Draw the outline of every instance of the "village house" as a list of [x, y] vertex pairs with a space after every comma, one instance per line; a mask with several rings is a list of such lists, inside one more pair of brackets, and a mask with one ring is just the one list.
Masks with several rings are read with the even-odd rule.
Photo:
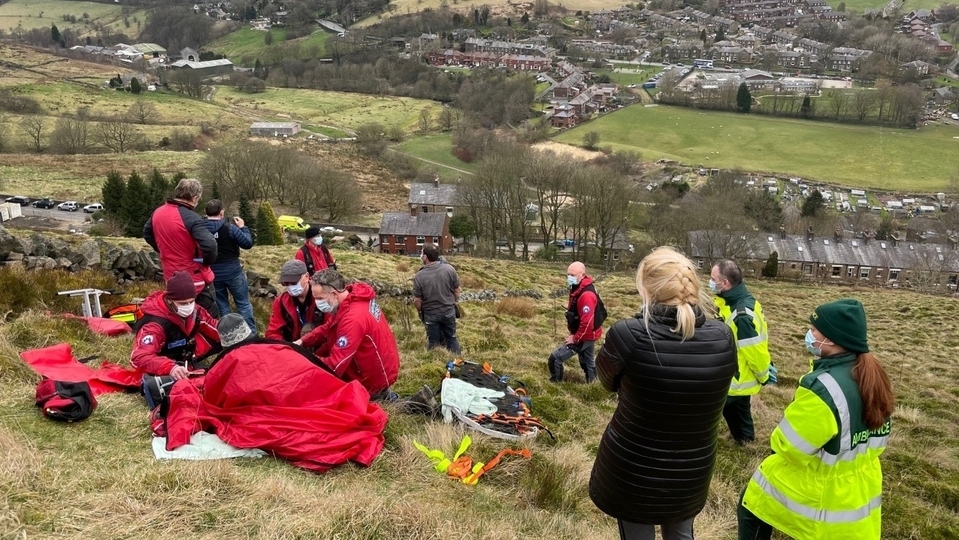
[[806, 69], [810, 67], [812, 63], [811, 57], [808, 53], [796, 51], [781, 51], [777, 53], [777, 66], [796, 69]]
[[421, 213], [444, 213], [452, 218], [457, 202], [457, 184], [441, 184], [437, 178], [431, 183], [412, 183], [409, 191], [408, 200], [411, 215]]
[[955, 290], [959, 274], [959, 254], [954, 246], [862, 238], [844, 238], [842, 234], [826, 237], [762, 233], [730, 233], [726, 231], [694, 231], [687, 234], [686, 254], [702, 269], [708, 270], [715, 261], [724, 258], [723, 247], [733, 243], [741, 254], [736, 256], [747, 275], [757, 275], [773, 251], [778, 254], [778, 275], [800, 277], [821, 282], [858, 283], [876, 286], [908, 286], [947, 290]]
[[929, 70], [930, 64], [919, 60], [914, 61], [902, 64], [902, 69], [906, 71], [914, 70], [916, 75], [920, 76], [924, 76], [928, 74]]
[[436, 245], [441, 253], [449, 253], [453, 247], [453, 241], [449, 231], [449, 216], [445, 213], [434, 212], [426, 213], [412, 212], [408, 213], [400, 212], [387, 212], [383, 215], [378, 233], [381, 253], [404, 255], [417, 255], [426, 244]]

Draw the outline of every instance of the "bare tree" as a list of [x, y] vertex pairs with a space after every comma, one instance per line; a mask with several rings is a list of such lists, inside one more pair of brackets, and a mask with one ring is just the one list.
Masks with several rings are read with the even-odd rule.
[[50, 146], [52, 151], [59, 154], [81, 154], [86, 152], [90, 149], [89, 130], [89, 121], [81, 118], [70, 118], [62, 117], [57, 120], [50, 138]]
[[203, 83], [203, 76], [191, 69], [184, 68], [172, 72], [169, 76], [169, 81], [179, 92], [195, 99], [202, 99], [207, 92], [208, 88]]
[[321, 194], [320, 206], [327, 211], [327, 217], [330, 222], [336, 222], [357, 214], [362, 207], [362, 194], [355, 179], [342, 172], [324, 168], [319, 170], [315, 182], [315, 187]]
[[533, 192], [538, 209], [539, 225], [543, 243], [547, 244], [551, 241], [557, 240], [558, 226], [561, 210], [569, 199], [570, 179], [572, 175], [573, 164], [566, 160], [559, 159], [555, 153], [543, 151], [532, 155], [527, 164], [525, 175], [526, 182]]
[[288, 185], [286, 190], [290, 203], [297, 208], [300, 215], [306, 214], [309, 210], [321, 207], [323, 195], [316, 184], [317, 171], [321, 168], [320, 164], [311, 159], [303, 158], [296, 163], [288, 175]]
[[863, 121], [875, 108], [878, 100], [875, 92], [871, 90], [862, 89], [855, 92], [853, 96], [852, 104], [857, 116], [858, 120]]
[[599, 258], [604, 262], [606, 270], [610, 270], [612, 258], [607, 255], [617, 238], [625, 232], [633, 201], [636, 197], [634, 184], [623, 175], [607, 168], [593, 166], [584, 170], [581, 176], [586, 181], [576, 183], [583, 190], [576, 194], [579, 201], [586, 206], [586, 224], [592, 232], [592, 237], [599, 251]]
[[143, 136], [134, 125], [126, 122], [121, 116], [116, 116], [108, 121], [99, 123], [96, 127], [95, 135], [98, 143], [108, 148], [116, 153], [123, 153], [142, 145], [145, 140]]
[[830, 102], [830, 107], [836, 121], [842, 121], [845, 119], [847, 111], [848, 96], [843, 90], [834, 90], [829, 92]]
[[45, 117], [38, 115], [29, 115], [23, 117], [20, 122], [19, 127], [25, 143], [25, 146], [38, 153], [43, 151], [43, 141], [42, 137], [45, 124]]
[[444, 106], [440, 111], [437, 117], [437, 122], [440, 128], [444, 132], [450, 132], [457, 123], [459, 116], [459, 110], [449, 106]]
[[429, 131], [431, 127], [432, 123], [431, 116], [431, 112], [429, 107], [424, 107], [420, 112], [418, 120], [418, 126], [420, 131], [425, 133]]
[[200, 178], [209, 183], [216, 182], [225, 205], [238, 199], [242, 193], [252, 200], [260, 200], [266, 198], [268, 191], [270, 155], [275, 151], [270, 145], [260, 142], [238, 142], [214, 147], [200, 164]]
[[126, 113], [127, 118], [139, 124], [148, 124], [156, 122], [159, 117], [159, 113], [156, 107], [153, 103], [146, 101], [142, 99], [138, 99], [129, 107]]

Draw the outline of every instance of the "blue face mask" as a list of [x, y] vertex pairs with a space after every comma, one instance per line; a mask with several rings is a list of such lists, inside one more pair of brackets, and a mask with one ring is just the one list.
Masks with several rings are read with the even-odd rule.
[[570, 287], [575, 286], [579, 284], [580, 280], [576, 277], [572, 275], [567, 275], [567, 282]]
[[720, 292], [716, 283], [716, 282], [711, 279], [708, 282], [708, 288], [709, 288], [711, 292], [718, 294]]
[[318, 246], [323, 244], [323, 237], [318, 235], [312, 239], [313, 244]]
[[318, 310], [324, 313], [330, 313], [333, 311], [333, 307], [327, 300], [323, 299], [321, 300], [316, 300], [315, 305]]
[[818, 358], [822, 356], [822, 351], [821, 347], [815, 347], [816, 340], [810, 328], [804, 338], [806, 349], [809, 353]]
[[299, 284], [294, 284], [287, 287], [288, 292], [291, 296], [298, 297], [302, 295], [304, 291], [304, 287]]

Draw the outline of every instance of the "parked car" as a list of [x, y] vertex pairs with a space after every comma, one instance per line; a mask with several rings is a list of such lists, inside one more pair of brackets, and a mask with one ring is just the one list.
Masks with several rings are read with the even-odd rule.
[[952, 119], [955, 120], [959, 120], [959, 114], [955, 113], [952, 113], [951, 116]]
[[55, 207], [56, 203], [52, 199], [48, 198], [44, 198], [36, 201], [31, 204], [35, 207], [38, 208], [50, 209]]
[[87, 205], [83, 207], [83, 213], [93, 213], [98, 211], [103, 210], [103, 205], [100, 203], [93, 203]]
[[5, 202], [10, 203], [15, 203], [21, 205], [25, 205], [29, 203], [30, 199], [24, 196], [12, 196], [5, 199]]
[[65, 211], [76, 211], [80, 208], [76, 201], [67, 201], [62, 203], [57, 206], [58, 210]]

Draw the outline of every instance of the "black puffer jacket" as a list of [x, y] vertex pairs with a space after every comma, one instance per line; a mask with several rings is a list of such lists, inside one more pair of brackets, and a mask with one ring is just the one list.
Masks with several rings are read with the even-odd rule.
[[696, 516], [704, 507], [715, 461], [718, 427], [731, 379], [737, 368], [737, 353], [731, 332], [722, 322], [708, 319], [697, 311], [696, 330], [692, 339], [682, 341], [682, 336], [671, 331], [676, 325], [676, 307], [655, 305], [651, 307], [648, 331], [641, 315], [614, 323], [597, 358], [598, 375], [604, 387], [619, 394], [618, 406], [602, 438], [589, 483], [590, 497], [600, 510], [615, 518], [637, 523], [656, 524], [680, 522]]

